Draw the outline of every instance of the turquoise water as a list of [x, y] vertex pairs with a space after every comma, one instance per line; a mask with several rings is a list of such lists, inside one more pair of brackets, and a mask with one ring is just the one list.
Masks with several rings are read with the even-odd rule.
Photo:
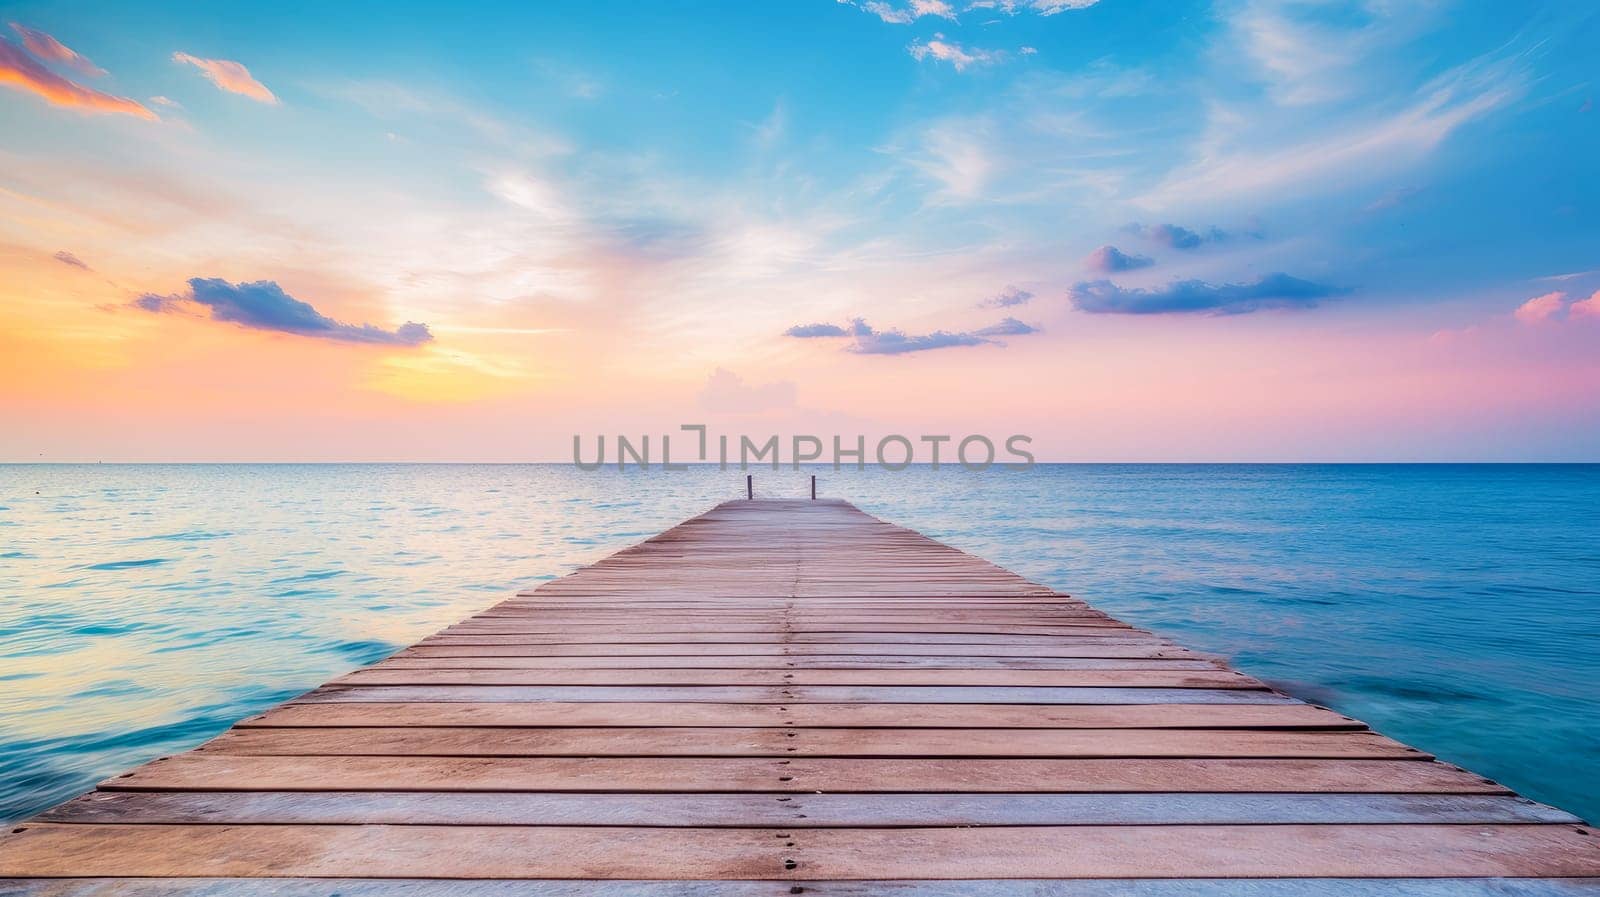
[[[1591, 819], [1600, 819], [1600, 503], [1600, 466], [1235, 466], [1051, 465], [1028, 472], [820, 472], [821, 491], [985, 557], [1197, 648], [1225, 655], [1246, 671], [1371, 723], [1375, 728]], [[507, 595], [639, 540], [720, 500], [742, 496], [743, 475], [709, 469], [664, 473], [580, 472], [566, 466], [327, 465], [155, 466], [0, 466], [0, 820], [24, 817], [126, 767], [196, 744], [243, 717], [366, 663]], [[803, 474], [757, 472], [763, 495], [803, 495]]]

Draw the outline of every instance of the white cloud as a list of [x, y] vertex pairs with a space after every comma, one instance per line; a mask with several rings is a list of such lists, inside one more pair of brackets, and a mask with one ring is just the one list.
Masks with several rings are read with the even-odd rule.
[[224, 91], [237, 94], [268, 105], [277, 105], [281, 102], [268, 88], [254, 77], [247, 67], [233, 60], [200, 58], [184, 52], [176, 52], [171, 57], [174, 62], [191, 65], [195, 67], [218, 88]]
[[985, 138], [985, 126], [979, 121], [958, 119], [945, 122], [930, 128], [925, 134], [922, 154], [910, 160], [911, 164], [925, 175], [938, 183], [941, 197], [946, 200], [970, 201], [980, 198], [996, 172], [996, 164]]
[[556, 223], [571, 221], [576, 217], [572, 209], [552, 183], [545, 179], [520, 171], [511, 171], [493, 178], [487, 185], [491, 193], [508, 203], [535, 214], [545, 221]]
[[1514, 319], [1523, 325], [1541, 325], [1557, 323], [1563, 321], [1600, 320], [1600, 290], [1585, 299], [1572, 300], [1566, 292], [1555, 291], [1528, 299], [1512, 312]]
[[914, 42], [907, 48], [911, 55], [918, 60], [933, 59], [949, 63], [959, 72], [974, 66], [991, 64], [1001, 61], [1005, 58], [1005, 52], [975, 48], [968, 49], [957, 43], [946, 40], [942, 34], [935, 34], [930, 40]]
[[1229, 57], [1245, 60], [1255, 68], [1254, 74], [1275, 101], [1286, 106], [1310, 105], [1341, 99], [1366, 87], [1389, 60], [1384, 56], [1417, 34], [1435, 17], [1435, 4], [1365, 0], [1248, 0], [1232, 5], [1231, 14], [1224, 15], [1229, 37], [1222, 51]]
[[1567, 297], [1564, 292], [1551, 292], [1527, 300], [1514, 311], [1513, 316], [1520, 322], [1526, 324], [1541, 324], [1554, 320], [1563, 310]]
[[894, 24], [908, 24], [923, 16], [931, 16], [948, 19], [954, 21], [956, 17], [954, 9], [944, 0], [912, 0], [908, 5], [897, 7], [881, 0], [868, 0], [859, 4], [859, 8], [876, 16], [884, 22]]
[[1366, 120], [1331, 117], [1319, 133], [1279, 143], [1252, 130], [1252, 116], [1245, 109], [1220, 103], [1212, 105], [1207, 131], [1196, 145], [1194, 161], [1177, 169], [1134, 202], [1149, 209], [1257, 196], [1287, 189], [1306, 192], [1344, 190], [1354, 183], [1371, 180], [1415, 164], [1463, 126], [1511, 102], [1526, 89], [1523, 72], [1506, 60], [1472, 62], [1453, 70], [1418, 89], [1404, 108]]
[[1020, 12], [1031, 11], [1048, 16], [1072, 10], [1082, 10], [1096, 5], [1101, 0], [975, 0], [965, 8], [970, 11], [979, 9], [999, 11], [1009, 15], [1015, 15]]

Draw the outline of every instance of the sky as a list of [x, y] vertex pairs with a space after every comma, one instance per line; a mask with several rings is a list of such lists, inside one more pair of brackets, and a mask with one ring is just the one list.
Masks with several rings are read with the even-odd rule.
[[1422, 0], [786, 0], [655, 4], [127, 3], [2, 1], [0, 24], [0, 461], [569, 461], [574, 436], [667, 434], [694, 422], [731, 435], [1027, 434], [1040, 461], [1600, 461], [1600, 134], [1595, 103], [1600, 14], [1591, 3]]

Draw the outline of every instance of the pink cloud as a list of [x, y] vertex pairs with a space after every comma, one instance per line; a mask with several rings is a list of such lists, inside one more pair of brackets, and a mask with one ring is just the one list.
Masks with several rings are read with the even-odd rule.
[[1430, 345], [1438, 347], [1450, 347], [1473, 340], [1479, 335], [1481, 328], [1477, 325], [1471, 325], [1460, 328], [1450, 329], [1440, 329], [1431, 334], [1427, 341]]
[[1568, 309], [1569, 319], [1581, 319], [1586, 318], [1600, 320], [1600, 290], [1596, 290], [1589, 298], [1572, 303]]
[[933, 38], [924, 42], [913, 43], [908, 49], [911, 55], [919, 61], [930, 58], [950, 63], [958, 72], [963, 71], [972, 66], [990, 64], [1003, 60], [1006, 55], [1002, 52], [976, 48], [968, 49], [959, 44], [945, 40], [943, 34], [935, 34]]
[[264, 85], [255, 79], [246, 67], [240, 63], [228, 60], [199, 58], [184, 52], [177, 52], [172, 55], [172, 61], [194, 65], [215, 85], [222, 90], [242, 95], [260, 102], [275, 105], [279, 103], [278, 98]]
[[1516, 309], [1513, 314], [1519, 322], [1531, 325], [1541, 324], [1555, 320], [1562, 310], [1568, 295], [1558, 291], [1545, 294], [1529, 299]]
[[150, 120], [158, 118], [153, 111], [133, 100], [109, 94], [83, 86], [51, 71], [10, 41], [0, 40], [0, 83], [34, 94], [52, 104], [85, 112], [126, 114]]
[[98, 67], [85, 57], [64, 45], [50, 34], [12, 22], [11, 27], [22, 38], [24, 46], [29, 52], [40, 59], [57, 63], [67, 67], [86, 77], [97, 77], [105, 74], [104, 70]]
[[908, 24], [923, 16], [934, 16], [952, 20], [956, 18], [954, 10], [945, 0], [914, 0], [905, 8], [896, 8], [881, 0], [871, 0], [861, 4], [860, 8], [879, 17], [884, 22], [894, 24]]

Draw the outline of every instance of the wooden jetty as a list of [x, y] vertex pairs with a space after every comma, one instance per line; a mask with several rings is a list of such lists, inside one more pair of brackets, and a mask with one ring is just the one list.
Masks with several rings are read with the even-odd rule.
[[1334, 897], [1600, 894], [1600, 837], [1574, 817], [1370, 731], [1352, 718], [1285, 696], [1238, 672], [979, 559], [835, 501], [729, 502], [580, 571], [514, 598], [237, 726], [198, 749], [141, 766], [0, 836], [0, 895], [204, 895], [303, 897], [774, 897], [788, 894], [908, 897]]

